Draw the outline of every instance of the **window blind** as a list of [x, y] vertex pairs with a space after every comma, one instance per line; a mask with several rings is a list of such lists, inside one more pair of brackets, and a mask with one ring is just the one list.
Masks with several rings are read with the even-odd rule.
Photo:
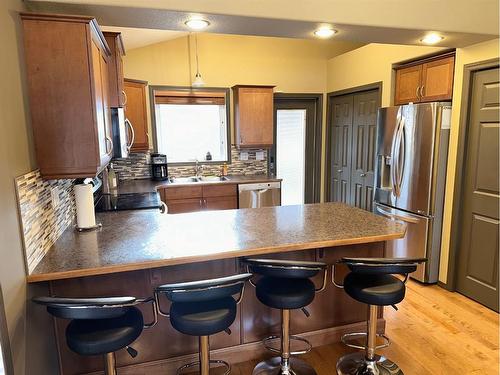
[[154, 91], [155, 104], [172, 104], [181, 105], [185, 104], [212, 105], [225, 105], [226, 101], [225, 92], [211, 91], [177, 91], [171, 90], [173, 91]]

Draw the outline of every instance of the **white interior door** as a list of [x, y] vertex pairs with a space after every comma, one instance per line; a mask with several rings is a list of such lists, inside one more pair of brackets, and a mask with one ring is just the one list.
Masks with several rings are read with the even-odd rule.
[[282, 179], [281, 191], [282, 197], [282, 205], [304, 204], [305, 170], [305, 151], [306, 129], [306, 109], [278, 109], [276, 113], [276, 173], [277, 177]]

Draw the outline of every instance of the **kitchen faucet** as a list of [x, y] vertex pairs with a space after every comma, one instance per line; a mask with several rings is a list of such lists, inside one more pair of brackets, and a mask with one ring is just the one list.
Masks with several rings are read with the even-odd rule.
[[195, 161], [195, 177], [199, 178], [200, 177], [201, 177], [203, 170], [203, 164], [202, 166], [199, 162], [197, 158]]

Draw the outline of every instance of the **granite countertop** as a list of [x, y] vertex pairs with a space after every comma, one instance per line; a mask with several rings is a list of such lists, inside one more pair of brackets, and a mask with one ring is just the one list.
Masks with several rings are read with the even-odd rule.
[[237, 184], [248, 183], [271, 182], [277, 182], [282, 180], [273, 176], [263, 175], [232, 175], [226, 176], [228, 180], [220, 181], [208, 181], [185, 183], [173, 183], [166, 181], [156, 181], [149, 179], [141, 179], [123, 180], [119, 182], [118, 189], [118, 194], [155, 192], [157, 189], [170, 186], [195, 186], [219, 184]]
[[173, 215], [161, 214], [156, 210], [110, 212], [97, 214], [97, 219], [103, 226], [99, 231], [79, 233], [72, 228], [67, 229], [28, 277], [28, 282], [36, 282], [160, 267], [219, 259], [346, 245], [384, 241], [403, 237], [406, 229], [403, 224], [339, 203], [314, 204], [219, 211], [208, 211]]

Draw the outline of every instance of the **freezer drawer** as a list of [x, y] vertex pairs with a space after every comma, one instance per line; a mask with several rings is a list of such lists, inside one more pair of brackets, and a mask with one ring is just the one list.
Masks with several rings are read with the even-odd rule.
[[425, 283], [433, 283], [437, 282], [437, 275], [439, 258], [435, 260], [431, 253], [431, 248], [429, 239], [429, 235], [432, 231], [433, 219], [428, 217], [413, 214], [376, 203], [375, 204], [375, 210], [377, 214], [387, 217], [393, 220], [398, 220], [404, 222], [407, 228], [405, 237], [397, 240], [387, 241], [385, 257], [398, 257], [402, 258], [409, 257], [421, 258], [423, 257], [428, 259], [428, 263], [419, 265], [416, 272], [411, 275], [411, 277]]

